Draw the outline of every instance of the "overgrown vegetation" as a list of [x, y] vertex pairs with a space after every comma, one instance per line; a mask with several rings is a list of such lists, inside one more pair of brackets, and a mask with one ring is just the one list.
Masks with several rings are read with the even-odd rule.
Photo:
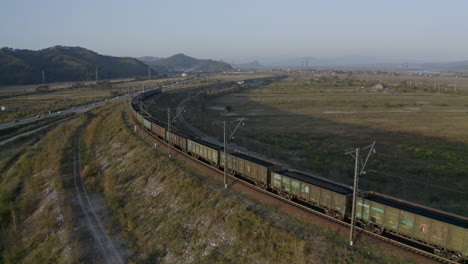
[[99, 111], [86, 130], [83, 140], [88, 165], [99, 171], [91, 174], [101, 178], [89, 184], [102, 191], [118, 225], [125, 231], [134, 254], [129, 261], [137, 263], [289, 263], [404, 263], [393, 257], [384, 255], [373, 247], [363, 243], [351, 251], [346, 245], [346, 241], [334, 231], [306, 224], [298, 220], [283, 214], [276, 209], [253, 200], [231, 189], [224, 189], [221, 183], [175, 159], [168, 160], [165, 154], [133, 132], [128, 125], [126, 110], [123, 105], [114, 106], [113, 110], [109, 108]]
[[[8, 144], [2, 151], [1, 157], [2, 165], [0, 172], [1, 181], [0, 188], [0, 213], [2, 229], [1, 237], [2, 263], [70, 263], [79, 260], [80, 251], [72, 241], [72, 231], [75, 224], [70, 203], [71, 198], [66, 190], [68, 182], [63, 176], [67, 158], [72, 146], [71, 137], [80, 120], [75, 119], [57, 127], [36, 143], [24, 140], [23, 145]], [[6, 150], [10, 155], [4, 155]]]

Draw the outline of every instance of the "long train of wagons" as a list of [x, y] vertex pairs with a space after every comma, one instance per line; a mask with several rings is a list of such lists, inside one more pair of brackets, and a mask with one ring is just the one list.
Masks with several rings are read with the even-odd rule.
[[[150, 132], [162, 140], [188, 154], [206, 163], [223, 170], [228, 169], [230, 173], [244, 180], [249, 181], [267, 190], [311, 206], [325, 213], [341, 220], [350, 221], [352, 198], [352, 187], [306, 173], [295, 170], [287, 170], [280, 164], [249, 154], [237, 151], [227, 152], [227, 169], [226, 167], [223, 148], [217, 144], [187, 135], [174, 129], [168, 130], [166, 124], [150, 116], [142, 111], [140, 102], [146, 98], [162, 93], [160, 88], [144, 92], [133, 98], [131, 105], [133, 117]], [[356, 206], [356, 225], [379, 234], [390, 233], [394, 235], [419, 244], [431, 249], [435, 254], [464, 263], [468, 263], [468, 218], [406, 201], [374, 192], [361, 190]]]

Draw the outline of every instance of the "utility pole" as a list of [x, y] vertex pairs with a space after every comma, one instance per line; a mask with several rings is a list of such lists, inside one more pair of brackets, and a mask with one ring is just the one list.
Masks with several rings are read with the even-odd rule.
[[98, 81], [98, 73], [97, 64], [95, 67], [95, 77], [97, 83]]
[[355, 169], [354, 178], [353, 191], [352, 210], [351, 225], [349, 241], [350, 239], [350, 246], [353, 246], [354, 238], [355, 225], [356, 203], [357, 196], [358, 182], [359, 159], [359, 148], [356, 148], [355, 157]]
[[[374, 145], [375, 147], [375, 141], [369, 146], [362, 149], [364, 150], [369, 149], [366, 159], [363, 164], [360, 155], [360, 149], [358, 148], [346, 151], [345, 154], [349, 154], [355, 158], [355, 168], [353, 188], [352, 213], [351, 211], [351, 224], [349, 240], [349, 245], [353, 247], [354, 241], [355, 224], [356, 210], [356, 204], [358, 188], [359, 179], [359, 175], [367, 173], [364, 170], [364, 169], [370, 157], [371, 153], [375, 153]], [[362, 166], [361, 170], [359, 170], [359, 166], [360, 162]]]
[[[241, 124], [245, 125], [243, 122], [244, 118], [241, 118], [236, 126], [233, 130], [229, 129], [229, 124], [230, 123], [225, 121], [219, 122], [220, 121], [212, 123], [214, 124], [221, 125], [222, 123], [223, 129], [223, 136], [224, 156], [224, 170], [223, 174], [224, 178], [224, 185], [226, 189], [228, 187], [227, 182], [227, 173], [228, 169], [227, 158], [228, 153], [227, 152], [227, 141], [232, 138], [233, 138], [234, 133], [236, 132], [238, 128]], [[230, 130], [230, 134], [227, 138], [226, 129]]]
[[42, 72], [42, 84], [45, 84], [45, 73], [43, 69]]

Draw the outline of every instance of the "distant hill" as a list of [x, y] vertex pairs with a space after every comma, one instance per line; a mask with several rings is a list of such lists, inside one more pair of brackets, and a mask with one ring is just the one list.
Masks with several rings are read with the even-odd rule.
[[177, 54], [167, 58], [145, 57], [137, 58], [141, 61], [149, 65], [156, 71], [162, 71], [163, 68], [167, 71], [194, 72], [216, 72], [232, 70], [232, 67], [228, 64], [223, 62], [211, 60], [206, 60], [198, 59], [182, 54]]
[[[98, 78], [103, 79], [126, 78], [140, 76], [145, 76], [149, 73], [146, 65], [134, 58], [128, 58], [107, 56], [101, 55], [93, 51], [79, 47], [72, 47], [56, 46], [36, 51], [5, 48], [0, 49], [0, 85], [34, 84], [42, 82], [42, 70], [44, 70], [46, 82], [79, 81], [94, 80], [96, 66], [98, 71]], [[153, 75], [156, 75], [153, 69]]]
[[266, 67], [264, 66], [257, 60], [254, 61], [246, 63], [236, 64], [231, 64], [231, 66], [235, 68], [246, 69], [257, 69]]
[[458, 61], [454, 62], [450, 62], [434, 63], [426, 63], [421, 65], [421, 67], [425, 69], [436, 70], [451, 71], [455, 71], [468, 72], [468, 61]]

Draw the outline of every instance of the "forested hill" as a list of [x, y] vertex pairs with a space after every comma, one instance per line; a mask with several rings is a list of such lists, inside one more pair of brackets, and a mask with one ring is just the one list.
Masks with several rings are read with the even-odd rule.
[[[146, 65], [138, 60], [133, 58], [124, 58], [101, 55], [95, 52], [79, 47], [72, 47], [57, 46], [36, 51], [5, 48], [0, 49], [0, 85], [35, 84], [42, 83], [42, 71], [44, 71], [46, 82], [79, 81], [94, 80], [97, 66], [98, 78], [103, 79], [126, 78], [140, 76], [145, 76], [149, 73]], [[157, 74], [153, 71], [153, 75]]]
[[146, 57], [142, 57], [138, 59], [151, 66], [154, 70], [159, 71], [169, 71], [192, 72], [218, 72], [232, 70], [232, 68], [229, 64], [222, 62], [213, 60], [205, 59], [197, 59], [180, 53], [167, 58]]

